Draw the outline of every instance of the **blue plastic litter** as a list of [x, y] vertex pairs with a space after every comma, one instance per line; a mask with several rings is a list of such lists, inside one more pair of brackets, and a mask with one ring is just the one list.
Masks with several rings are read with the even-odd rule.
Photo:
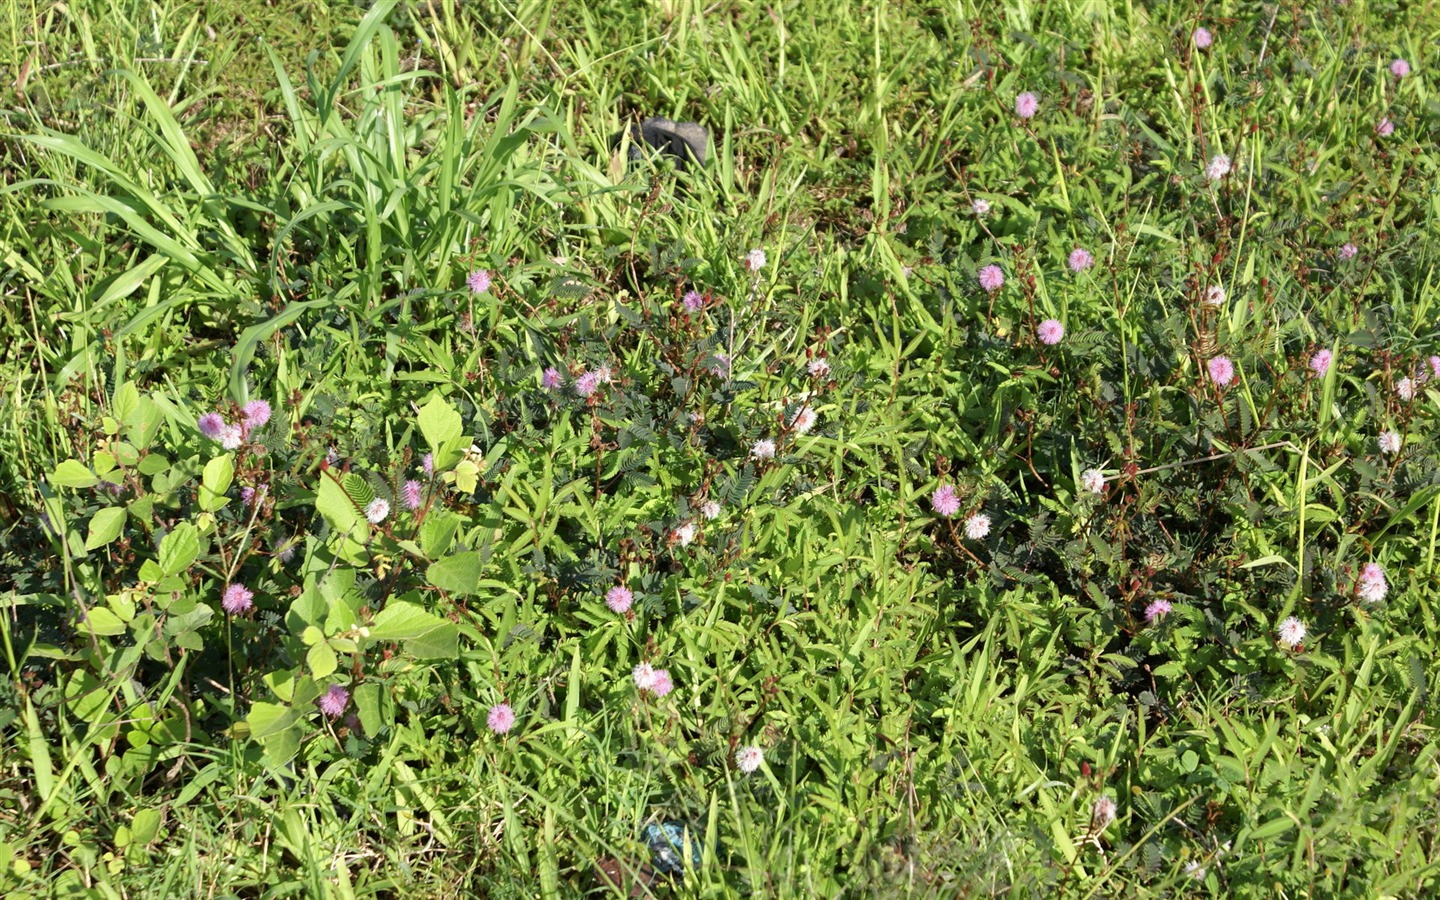
[[653, 867], [661, 873], [684, 876], [685, 864], [683, 856], [687, 830], [691, 851], [691, 868], [697, 868], [701, 865], [702, 849], [697, 833], [685, 823], [671, 820], [658, 824], [653, 823], [645, 826], [644, 839], [651, 851]]

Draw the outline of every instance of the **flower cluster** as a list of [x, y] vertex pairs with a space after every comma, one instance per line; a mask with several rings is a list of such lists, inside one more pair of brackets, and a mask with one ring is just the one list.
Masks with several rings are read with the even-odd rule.
[[252, 400], [242, 408], [239, 420], [230, 424], [219, 412], [212, 412], [201, 415], [197, 421], [197, 429], [206, 437], [219, 441], [225, 450], [237, 450], [249, 436], [252, 430], [259, 428], [268, 422], [272, 413], [270, 405], [265, 400]]
[[1356, 595], [1365, 602], [1376, 603], [1383, 601], [1388, 591], [1388, 584], [1382, 567], [1377, 563], [1371, 562], [1362, 566], [1355, 588]]
[[672, 691], [674, 685], [667, 669], [655, 669], [648, 663], [640, 663], [633, 669], [632, 676], [638, 690], [651, 693], [657, 698], [665, 696]]

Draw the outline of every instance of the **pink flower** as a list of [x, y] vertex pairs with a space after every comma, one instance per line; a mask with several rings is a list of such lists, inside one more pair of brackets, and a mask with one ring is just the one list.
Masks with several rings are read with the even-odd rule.
[[975, 541], [981, 540], [989, 534], [991, 527], [991, 521], [988, 515], [981, 513], [975, 513], [966, 519], [964, 525], [965, 534], [968, 539]]
[[318, 703], [321, 712], [332, 719], [339, 718], [344, 712], [349, 703], [350, 695], [346, 689], [337, 684], [332, 684], [326, 693], [319, 698]]
[[1000, 289], [1004, 282], [1004, 274], [999, 265], [991, 264], [980, 269], [977, 275], [980, 286], [985, 290], [992, 293]]
[[1046, 345], [1055, 345], [1061, 341], [1065, 332], [1063, 325], [1057, 319], [1047, 319], [1040, 323], [1036, 331], [1037, 338]]
[[232, 583], [227, 585], [222, 596], [222, 607], [227, 614], [234, 616], [249, 612], [253, 607], [253, 592], [240, 583]]
[[1348, 260], [1354, 257], [1358, 253], [1358, 248], [1352, 243], [1347, 242], [1339, 249], [1339, 255], [1342, 260]]
[[1427, 361], [1433, 375], [1436, 379], [1440, 379], [1440, 356], [1430, 356]]
[[267, 423], [271, 416], [272, 412], [270, 405], [264, 399], [257, 399], [246, 404], [242, 410], [243, 423], [246, 430], [260, 427]]
[[467, 280], [468, 285], [472, 293], [478, 294], [486, 292], [489, 288], [491, 284], [491, 275], [489, 271], [482, 269], [478, 269], [470, 273]]
[[1376, 125], [1375, 130], [1378, 135], [1382, 137], [1387, 137], [1393, 134], [1394, 128], [1394, 123], [1387, 117], [1382, 117]]
[[1022, 119], [1028, 120], [1034, 116], [1038, 110], [1038, 99], [1033, 92], [1024, 92], [1017, 96], [1015, 103], [1015, 112]]
[[239, 448], [243, 442], [244, 438], [244, 432], [240, 424], [227, 424], [221, 428], [218, 438], [223, 448], [227, 450], [234, 450]]
[[1224, 304], [1226, 299], [1226, 292], [1223, 286], [1218, 284], [1208, 286], [1206, 290], [1203, 302], [1207, 305], [1212, 306], [1220, 306]]
[[814, 378], [823, 378], [829, 375], [831, 368], [825, 357], [822, 356], [811, 359], [807, 365], [807, 371], [810, 376]]
[[1212, 182], [1218, 181], [1230, 172], [1232, 167], [1230, 158], [1224, 154], [1216, 154], [1212, 159], [1208, 165], [1205, 172], [1205, 177]]
[[751, 458], [759, 460], [769, 459], [775, 457], [776, 446], [773, 440], [767, 439], [757, 440], [752, 446], [750, 453]]
[[594, 395], [602, 382], [602, 375], [597, 369], [586, 372], [577, 378], [574, 384], [575, 391], [579, 396], [588, 398]]
[[649, 664], [641, 662], [632, 671], [632, 676], [637, 689], [644, 691], [650, 690], [655, 685], [656, 671]]
[[1078, 273], [1090, 268], [1094, 261], [1093, 255], [1087, 250], [1076, 246], [1071, 252], [1068, 259], [1068, 264], [1072, 272]]
[[633, 595], [629, 588], [622, 585], [617, 585], [608, 590], [605, 596], [606, 605], [614, 612], [618, 614], [624, 613], [632, 607]]
[[1359, 579], [1356, 586], [1356, 593], [1359, 598], [1368, 602], [1377, 603], [1384, 599], [1388, 591], [1388, 584], [1382, 568], [1379, 564], [1372, 562], [1364, 565], [1361, 569]]
[[1169, 614], [1172, 610], [1172, 605], [1169, 601], [1162, 598], [1157, 598], [1147, 606], [1144, 613], [1147, 624], [1154, 624], [1155, 621]]
[[1387, 430], [1380, 433], [1377, 439], [1378, 448], [1382, 454], [1395, 454], [1399, 452], [1402, 446], [1402, 440], [1400, 435], [1396, 432], [1392, 430]]
[[742, 260], [746, 269], [752, 272], [757, 272], [767, 264], [767, 256], [763, 250], [757, 248], [749, 251]]
[[204, 436], [219, 441], [223, 430], [226, 426], [224, 419], [218, 412], [212, 412], [201, 415], [197, 421], [197, 428]]
[[1331, 365], [1333, 358], [1333, 354], [1331, 350], [1327, 349], [1321, 349], [1314, 354], [1311, 358], [1308, 365], [1317, 377], [1324, 377]]
[[714, 362], [707, 369], [712, 375], [722, 378], [728, 376], [730, 369], [732, 360], [728, 355], [721, 353], [713, 354]]
[[406, 508], [412, 510], [418, 509], [422, 502], [423, 497], [422, 486], [419, 481], [411, 479], [405, 482], [402, 489], [402, 501]]
[[990, 203], [986, 200], [982, 198], [977, 198], [972, 203], [971, 208], [973, 213], [978, 217], [983, 217], [989, 213], [991, 209]]
[[1406, 402], [1413, 400], [1415, 392], [1415, 383], [1410, 377], [1402, 377], [1395, 385], [1395, 392], [1400, 399]]
[[695, 314], [704, 308], [705, 303], [704, 296], [697, 291], [692, 290], [685, 293], [682, 299], [682, 304], [687, 313]]
[[1210, 377], [1219, 386], [1227, 386], [1232, 380], [1235, 373], [1233, 363], [1224, 355], [1212, 358], [1207, 364]]
[[1409, 75], [1411, 70], [1410, 66], [1406, 60], [1402, 58], [1396, 58], [1390, 65], [1389, 70], [1395, 78], [1400, 79]]
[[563, 376], [557, 368], [553, 367], [548, 367], [542, 374], [542, 387], [547, 390], [555, 390], [559, 388], [563, 385]]
[[422, 471], [428, 476], [433, 474], [433, 454], [427, 452], [422, 459]]
[[487, 716], [487, 725], [494, 734], [501, 735], [505, 734], [511, 730], [515, 723], [515, 715], [510, 705], [502, 702], [491, 707]]
[[1105, 483], [1105, 478], [1100, 469], [1091, 468], [1084, 471], [1081, 476], [1081, 485], [1088, 491], [1092, 493], [1098, 494], [1103, 491]]
[[673, 690], [673, 684], [669, 671], [664, 669], [656, 669], [654, 675], [654, 682], [649, 690], [658, 698], [664, 697]]
[[1195, 29], [1192, 35], [1193, 42], [1197, 48], [1203, 50], [1207, 49], [1211, 46], [1213, 39], [1211, 32], [1202, 26]]
[[722, 511], [721, 505], [713, 499], [706, 499], [700, 506], [701, 514], [708, 520], [713, 520], [719, 517]]
[[954, 487], [950, 485], [942, 485], [933, 492], [930, 500], [932, 508], [936, 513], [947, 518], [952, 517], [957, 513], [960, 507], [960, 499]]

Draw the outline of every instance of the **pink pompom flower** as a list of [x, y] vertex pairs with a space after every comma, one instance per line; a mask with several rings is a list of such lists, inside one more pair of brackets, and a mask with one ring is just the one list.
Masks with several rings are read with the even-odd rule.
[[1046, 345], [1056, 345], [1062, 340], [1065, 332], [1063, 325], [1057, 319], [1047, 319], [1040, 323], [1036, 330], [1037, 338]]
[[1395, 127], [1393, 122], [1387, 117], [1382, 117], [1376, 125], [1375, 130], [1376, 134], [1381, 137], [1388, 137], [1393, 134]]
[[1172, 610], [1172, 605], [1169, 601], [1162, 598], [1157, 598], [1150, 603], [1146, 608], [1144, 613], [1147, 624], [1153, 624], [1158, 620], [1169, 614]]
[[1038, 97], [1032, 92], [1027, 91], [1018, 95], [1015, 101], [1015, 112], [1022, 119], [1027, 120], [1033, 117], [1038, 110]]
[[1402, 79], [1410, 74], [1411, 68], [1408, 62], [1402, 58], [1395, 58], [1389, 66], [1389, 70], [1394, 77], [1398, 79]]
[[344, 712], [350, 700], [350, 695], [348, 690], [337, 684], [332, 684], [326, 693], [319, 698], [318, 703], [321, 712], [333, 719], [339, 718]]
[[1333, 361], [1333, 352], [1328, 349], [1322, 349], [1313, 354], [1309, 361], [1308, 365], [1316, 377], [1324, 377], [1328, 371]]
[[1339, 251], [1339, 255], [1342, 260], [1348, 260], [1353, 258], [1359, 252], [1357, 247], [1354, 243], [1347, 242], [1340, 247]]
[[1068, 258], [1068, 264], [1072, 272], [1079, 273], [1091, 267], [1094, 262], [1094, 257], [1089, 251], [1083, 248], [1075, 247], [1071, 252]]
[[629, 588], [623, 585], [617, 585], [609, 589], [605, 596], [606, 605], [614, 612], [618, 614], [623, 614], [631, 608], [633, 601], [633, 593]]
[[268, 422], [272, 414], [271, 405], [263, 399], [251, 400], [242, 410], [242, 421], [246, 430], [260, 427]]
[[1222, 355], [1210, 359], [1207, 364], [1207, 368], [1212, 381], [1222, 387], [1227, 386], [1233, 379], [1235, 372], [1232, 361]]
[[494, 734], [503, 735], [509, 732], [514, 726], [516, 719], [513, 709], [508, 703], [501, 702], [491, 707], [487, 716], [487, 725]]
[[978, 282], [982, 288], [988, 292], [992, 293], [1000, 289], [1004, 283], [1004, 273], [1000, 266], [993, 264], [989, 264], [980, 269], [977, 275]]
[[477, 269], [469, 274], [467, 281], [468, 286], [472, 293], [479, 294], [486, 292], [491, 285], [491, 273], [483, 269]]
[[224, 418], [217, 412], [210, 412], [200, 416], [197, 421], [197, 428], [205, 437], [215, 440], [219, 440], [226, 425]]
[[422, 486], [419, 481], [411, 479], [405, 482], [401, 490], [402, 501], [406, 508], [412, 511], [419, 508], [423, 499], [423, 491]]
[[942, 485], [933, 492], [930, 502], [933, 510], [938, 514], [948, 518], [953, 516], [960, 510], [960, 499], [954, 487], [950, 485]]
[[1196, 28], [1192, 35], [1192, 40], [1197, 48], [1203, 50], [1207, 49], [1212, 45], [1213, 39], [1212, 33], [1202, 26]]
[[240, 583], [232, 583], [227, 585], [222, 596], [222, 607], [227, 614], [234, 616], [241, 615], [250, 611], [253, 607], [253, 592]]

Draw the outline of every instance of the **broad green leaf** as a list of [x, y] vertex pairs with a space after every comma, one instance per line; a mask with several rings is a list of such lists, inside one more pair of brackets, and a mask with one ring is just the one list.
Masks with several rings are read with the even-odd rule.
[[91, 634], [98, 636], [115, 636], [126, 633], [126, 624], [108, 608], [96, 606], [87, 611], [83, 625]]
[[481, 563], [478, 553], [471, 551], [464, 551], [445, 558], [429, 566], [426, 572], [427, 581], [433, 586], [445, 592], [462, 596], [473, 596], [477, 594], [481, 571]]
[[448, 470], [460, 458], [460, 446], [464, 439], [462, 420], [458, 412], [445, 400], [436, 395], [419, 413], [418, 423], [433, 456], [433, 464], [437, 471]]
[[83, 488], [92, 486], [98, 482], [96, 475], [87, 467], [78, 461], [71, 459], [60, 463], [47, 479], [51, 485], [59, 487]]
[[363, 522], [359, 513], [350, 497], [330, 473], [322, 471], [316, 498], [316, 508], [329, 523], [332, 529], [343, 534], [353, 534]]
[[458, 652], [458, 628], [452, 623], [424, 610], [415, 604], [401, 601], [392, 603], [377, 615], [370, 629], [370, 639], [378, 641], [403, 641], [406, 654], [419, 658], [453, 658]]
[[87, 551], [109, 544], [120, 536], [126, 517], [126, 509], [119, 507], [110, 507], [98, 511], [90, 521], [85, 546]]
[[159, 405], [148, 397], [142, 396], [136, 410], [121, 420], [125, 426], [125, 436], [139, 449], [148, 449], [156, 437], [156, 432], [160, 430], [160, 423], [166, 419], [166, 415]]
[[209, 461], [205, 466], [199, 493], [199, 503], [202, 509], [213, 512], [220, 509], [230, 501], [224, 495], [233, 482], [234, 467], [232, 455], [228, 453]]
[[132, 820], [131, 827], [131, 835], [133, 843], [141, 845], [149, 845], [158, 837], [161, 820], [161, 814], [158, 809], [146, 808], [138, 811]]
[[460, 523], [460, 516], [446, 510], [436, 510], [425, 521], [420, 530], [420, 545], [425, 556], [432, 560], [438, 559], [449, 550]]
[[[116, 418], [123, 422], [126, 418], [134, 413], [139, 407], [140, 395], [136, 384], [132, 381], [126, 381], [115, 389], [112, 399], [111, 411]], [[159, 260], [161, 265], [164, 261], [163, 257], [151, 256], [150, 261]], [[91, 306], [88, 312], [93, 315], [95, 306]], [[137, 266], [132, 272], [140, 270], [142, 266]]]
[[469, 494], [474, 492], [478, 483], [479, 467], [469, 459], [463, 459], [454, 469], [456, 487], [463, 494]]
[[255, 702], [246, 720], [251, 736], [261, 744], [270, 762], [275, 765], [284, 764], [298, 752], [301, 736], [294, 724], [301, 718], [296, 711], [287, 706], [262, 702]]
[[158, 562], [164, 575], [176, 575], [186, 570], [193, 563], [200, 553], [200, 535], [195, 526], [187, 522], [181, 522], [161, 540], [158, 556]]
[[355, 687], [353, 695], [358, 717], [366, 734], [374, 736], [385, 724], [383, 696], [380, 685], [374, 682], [365, 682]]
[[338, 666], [336, 654], [329, 644], [322, 641], [312, 646], [306, 655], [307, 663], [313, 676], [318, 679], [326, 678], [335, 672]]

